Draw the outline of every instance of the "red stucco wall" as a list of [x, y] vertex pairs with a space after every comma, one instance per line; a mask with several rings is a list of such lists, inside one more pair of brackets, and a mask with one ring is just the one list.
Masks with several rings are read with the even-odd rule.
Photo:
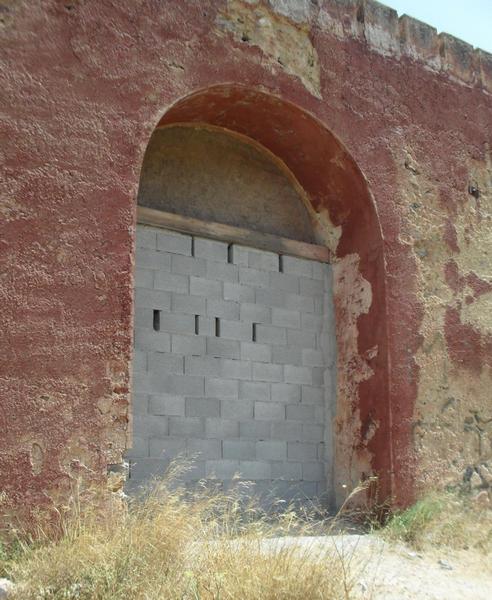
[[[105, 486], [107, 465], [119, 462], [126, 443], [132, 337], [132, 255], [138, 175], [146, 145], [157, 122], [194, 118], [184, 103], [167, 112], [180, 99], [215, 85], [244, 86], [259, 103], [222, 113], [207, 103], [198, 116], [257, 138], [285, 161], [310, 195], [323, 227], [341, 234], [332, 249], [341, 262], [336, 294], [340, 353], [338, 483], [356, 483], [357, 476], [379, 472], [385, 493], [407, 503], [418, 489], [460, 476], [463, 470], [492, 460], [492, 416], [489, 395], [492, 360], [489, 259], [492, 246], [490, 238], [492, 109], [491, 58], [402, 19], [370, 2], [331, 0], [311, 4], [307, 13], [278, 10], [278, 2], [202, 1], [44, 1], [37, 3], [19, 0], [3, 6], [3, 155], [6, 184], [2, 195], [0, 247], [3, 351], [0, 358], [0, 470], [5, 512], [63, 503], [80, 486], [99, 490]], [[280, 99], [276, 131], [267, 111], [275, 112], [273, 96]], [[469, 194], [469, 186], [479, 188], [478, 196]]]

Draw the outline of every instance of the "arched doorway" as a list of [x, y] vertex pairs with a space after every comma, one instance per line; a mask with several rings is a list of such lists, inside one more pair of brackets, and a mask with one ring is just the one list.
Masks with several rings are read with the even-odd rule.
[[[278, 256], [294, 256], [302, 245], [323, 250], [308, 262], [310, 273], [323, 271], [312, 265], [326, 262], [330, 256], [333, 263], [333, 289], [324, 286], [316, 302], [325, 303], [314, 339], [322, 339], [322, 328], [329, 326], [329, 303], [334, 300], [337, 368], [330, 370], [330, 348], [322, 349], [319, 341], [305, 350], [323, 351], [323, 362], [313, 372], [320, 387], [323, 388], [323, 410], [313, 410], [314, 405], [303, 399], [301, 381], [299, 401], [272, 402], [272, 385], [285, 385], [285, 364], [294, 369], [308, 366], [284, 363], [281, 375], [270, 357], [265, 363], [282, 381], [268, 381], [269, 399], [261, 396], [266, 386], [256, 386], [253, 402], [242, 405], [238, 384], [221, 383], [231, 396], [227, 405], [223, 399], [214, 397], [223, 392], [213, 387], [190, 391], [189, 419], [187, 422], [186, 391], [173, 392], [169, 387], [162, 402], [175, 403], [174, 408], [164, 409], [179, 414], [161, 417], [177, 417], [158, 426], [149, 411], [149, 363], [146, 363], [141, 392], [147, 398], [137, 415], [138, 398], [135, 396], [134, 463], [145, 460], [151, 474], [161, 467], [159, 452], [183, 451], [183, 439], [202, 440], [195, 449], [216, 456], [216, 468], [226, 481], [233, 471], [243, 471], [245, 478], [265, 481], [266, 488], [292, 470], [301, 475], [290, 476], [297, 483], [307, 481], [303, 472], [323, 469], [323, 479], [315, 479], [316, 486], [304, 486], [320, 496], [321, 486], [340, 500], [346, 488], [375, 473], [385, 497], [391, 493], [392, 460], [388, 380], [382, 238], [374, 206], [363, 177], [338, 140], [316, 120], [295, 106], [256, 90], [226, 85], [200, 91], [178, 102], [166, 112], [151, 140], [143, 165], [138, 204], [147, 208], [139, 208], [141, 237], [158, 235], [149, 229], [150, 224], [181, 231], [183, 238], [174, 234], [169, 242], [162, 242], [161, 250], [180, 241], [193, 256], [196, 241], [204, 253], [214, 252], [201, 240], [216, 238], [215, 252], [221, 253], [225, 263], [240, 268], [241, 260], [235, 246], [263, 250], [264, 258], [250, 259], [273, 265], [277, 261], [277, 273], [283, 274], [282, 259]], [[205, 419], [218, 419], [217, 428], [227, 411], [247, 410], [249, 418], [238, 419], [239, 434], [236, 429], [207, 438]], [[209, 337], [220, 337], [216, 315], [201, 315], [197, 304], [193, 319], [184, 319], [191, 333], [199, 336], [201, 322]], [[230, 183], [235, 177], [222, 178], [228, 184], [217, 187], [219, 168], [236, 175], [236, 191], [241, 190], [247, 201], [234, 211], [234, 202], [226, 202], [232, 190]], [[166, 431], [167, 446], [154, 444], [154, 449], [148, 448], [152, 433], [138, 451], [139, 422], [159, 436]], [[253, 439], [240, 435], [240, 423], [249, 421], [249, 429], [256, 429]], [[255, 402], [265, 402], [265, 419], [255, 419]], [[170, 310], [164, 299], [162, 307], [152, 308], [152, 327], [159, 312]], [[272, 438], [272, 423], [283, 424], [283, 434]], [[253, 321], [236, 335], [252, 335], [254, 343]], [[311, 426], [315, 441], [307, 441], [301, 432]], [[253, 361], [244, 376], [253, 382]], [[199, 407], [193, 395], [202, 395], [206, 401]], [[136, 326], [139, 327], [139, 299], [136, 297]], [[322, 441], [315, 432], [320, 421], [323, 429]], [[214, 366], [210, 366], [211, 379], [228, 379], [215, 376]], [[162, 351], [172, 355], [172, 343]], [[268, 436], [262, 420], [267, 421], [270, 427]], [[158, 275], [173, 280], [172, 265], [169, 275]], [[301, 430], [290, 422], [301, 420]], [[264, 468], [268, 475], [255, 476]], [[300, 415], [310, 415], [304, 424]], [[188, 229], [190, 219], [198, 222]], [[137, 277], [146, 278], [137, 268]], [[285, 408], [291, 406], [289, 419]]]

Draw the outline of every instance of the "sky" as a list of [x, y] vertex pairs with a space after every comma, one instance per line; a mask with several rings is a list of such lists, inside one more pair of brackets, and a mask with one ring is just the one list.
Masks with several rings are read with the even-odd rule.
[[379, 0], [383, 3], [397, 10], [399, 15], [406, 14], [433, 26], [440, 32], [446, 32], [488, 52], [492, 53], [492, 0]]

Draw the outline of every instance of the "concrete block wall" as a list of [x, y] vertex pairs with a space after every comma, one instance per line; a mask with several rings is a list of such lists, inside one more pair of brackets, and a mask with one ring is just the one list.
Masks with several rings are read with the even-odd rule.
[[172, 459], [178, 456], [193, 457], [193, 468], [182, 477], [191, 482], [205, 478], [215, 478], [227, 487], [236, 474], [250, 482], [257, 493], [277, 495], [289, 500], [294, 496], [313, 498], [329, 492], [331, 465], [331, 413], [335, 395], [334, 380], [335, 350], [333, 312], [331, 301], [331, 267], [326, 264], [139, 225], [137, 231], [135, 294], [135, 351], [133, 369], [133, 447], [128, 453], [130, 464], [129, 491], [139, 486], [153, 476], [163, 474]]

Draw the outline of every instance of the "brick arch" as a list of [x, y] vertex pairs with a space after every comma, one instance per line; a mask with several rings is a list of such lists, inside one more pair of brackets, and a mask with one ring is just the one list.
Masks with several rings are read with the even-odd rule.
[[[339, 238], [337, 243], [328, 241], [334, 255], [334, 297], [337, 322], [338, 372], [337, 393], [338, 405], [334, 428], [335, 464], [334, 479], [338, 503], [342, 499], [345, 489], [358, 483], [360, 479], [373, 474], [378, 474], [380, 495], [385, 498], [398, 494], [404, 496], [412, 486], [408, 479], [394, 482], [392, 412], [389, 390], [389, 371], [384, 250], [380, 223], [374, 202], [363, 174], [342, 144], [321, 122], [299, 107], [262, 91], [239, 85], [225, 84], [202, 89], [179, 100], [170, 107], [158, 123], [158, 127], [179, 123], [199, 123], [219, 127], [245, 136], [260, 144], [280, 159], [291, 171], [308, 196], [316, 216], [318, 238]], [[408, 451], [409, 439], [399, 439], [399, 448]]]

